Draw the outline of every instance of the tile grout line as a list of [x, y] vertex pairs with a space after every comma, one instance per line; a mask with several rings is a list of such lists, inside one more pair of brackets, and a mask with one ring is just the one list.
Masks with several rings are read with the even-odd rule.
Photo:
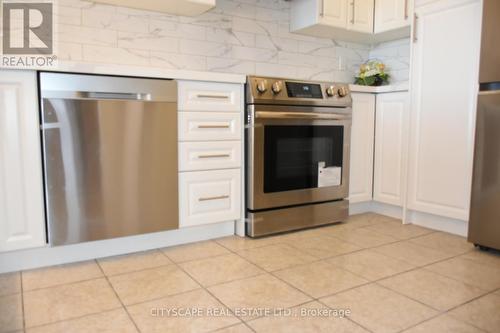
[[25, 311], [24, 296], [23, 285], [23, 281], [22, 276], [23, 272], [21, 271], [19, 275], [20, 283], [21, 300], [22, 314], [22, 330], [25, 331], [26, 329], [26, 316]]
[[95, 258], [94, 261], [97, 265], [104, 276], [109, 286], [117, 298], [121, 305], [124, 310], [129, 318], [132, 322], [138, 333], [139, 332], [140, 333], [141, 331], [129, 312], [127, 308], [121, 299], [111, 283], [108, 277], [104, 272], [104, 271], [97, 260]]
[[[96, 315], [114, 311], [121, 309], [121, 307], [118, 307], [110, 309], [104, 310], [100, 312], [91, 313], [74, 317], [69, 318], [61, 320], [57, 320], [52, 322], [41, 324], [30, 327], [26, 329], [32, 329], [49, 326], [56, 324], [62, 323], [74, 320], [77, 320]], [[16, 332], [18, 331], [16, 331], [12, 331], [8, 332], [5, 333]]]
[[[371, 333], [375, 333], [372, 330], [366, 327], [360, 323], [359, 323], [353, 319], [349, 316], [346, 317], [346, 319], [350, 321], [356, 325], [360, 326], [362, 328]], [[335, 310], [335, 309], [329, 306], [320, 300], [318, 300], [318, 302], [329, 309]]]
[[[210, 291], [200, 282], [190, 274], [182, 267], [179, 264], [175, 263], [176, 266], [187, 275], [201, 287], [201, 289], [208, 293], [210, 295], [215, 299], [222, 305], [228, 309], [233, 316], [239, 320], [240, 320], [240, 323], [235, 324], [230, 326], [236, 326], [234, 325], [243, 324], [247, 327], [253, 332], [256, 332], [250, 327], [249, 327], [241, 317], [237, 316], [231, 308], [221, 300], [217, 297]], [[218, 330], [229, 327], [231, 327], [229, 326], [225, 327], [224, 327], [213, 330], [212, 332]], [[161, 251], [166, 257], [168, 255], [166, 254]], [[214, 257], [210, 257], [208, 258], [212, 258]]]

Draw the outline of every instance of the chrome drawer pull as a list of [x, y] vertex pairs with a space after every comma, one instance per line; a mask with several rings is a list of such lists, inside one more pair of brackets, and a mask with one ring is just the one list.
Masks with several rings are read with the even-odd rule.
[[229, 96], [225, 95], [216, 95], [202, 94], [198, 94], [197, 97], [200, 98], [217, 99], [229, 99]]
[[198, 128], [201, 129], [215, 129], [219, 128], [222, 129], [226, 128], [230, 128], [230, 125], [198, 125]]
[[198, 158], [217, 158], [230, 157], [230, 154], [211, 154], [207, 155], [199, 155]]
[[207, 197], [203, 197], [198, 199], [198, 201], [202, 202], [203, 201], [209, 201], [214, 200], [227, 199], [231, 196], [228, 195], [220, 195], [222, 196]]

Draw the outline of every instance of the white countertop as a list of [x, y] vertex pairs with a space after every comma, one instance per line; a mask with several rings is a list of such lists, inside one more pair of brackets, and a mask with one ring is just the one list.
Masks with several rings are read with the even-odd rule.
[[246, 82], [246, 75], [240, 74], [195, 71], [171, 69], [125, 65], [119, 65], [99, 64], [85, 63], [67, 62], [59, 61], [57, 66], [51, 67], [12, 68], [12, 67], [0, 66], [1, 69], [26, 69], [65, 72], [93, 74], [116, 75], [128, 76], [147, 77], [175, 79], [182, 80], [209, 81], [216, 82], [235, 83], [242, 84]]
[[351, 92], [372, 93], [384, 93], [402, 91], [408, 91], [409, 89], [409, 83], [406, 81], [402, 82], [400, 82], [388, 85], [380, 86], [367, 86], [351, 84], [349, 86]]

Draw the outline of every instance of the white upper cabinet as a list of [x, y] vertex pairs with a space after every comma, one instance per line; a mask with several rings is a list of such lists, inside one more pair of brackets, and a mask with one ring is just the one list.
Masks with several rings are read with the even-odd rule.
[[413, 14], [413, 0], [375, 0], [375, 25], [374, 30], [375, 34], [410, 26], [410, 20]]
[[320, 16], [325, 24], [327, 24], [338, 27], [346, 28], [347, 26], [348, 8], [346, 0], [331, 0], [329, 1], [324, 1], [319, 5], [323, 7], [320, 10]]
[[37, 247], [45, 245], [45, 228], [43, 194], [42, 166], [40, 136], [36, 71], [0, 70], [0, 252]]
[[353, 93], [352, 119], [350, 157], [349, 203], [354, 203], [368, 201], [372, 201], [373, 171], [374, 145], [375, 117], [375, 94]]
[[344, 40], [367, 43], [379, 42], [401, 38], [410, 35], [410, 15], [414, 0], [293, 0], [291, 4], [291, 13], [290, 28], [292, 32], [326, 38], [338, 38]]
[[409, 119], [409, 96], [408, 92], [397, 92], [377, 95], [376, 108], [375, 154], [374, 173], [374, 200], [380, 202], [402, 206], [404, 201], [405, 179], [405, 166], [407, 158], [408, 135]]
[[349, 2], [348, 19], [348, 29], [360, 32], [373, 33], [374, 15], [374, 0], [346, 0]]
[[416, 8], [415, 12], [417, 19], [414, 33], [413, 58], [411, 72], [412, 102], [408, 189], [408, 205], [410, 209], [457, 219], [468, 220], [469, 210], [473, 157], [473, 146], [480, 40], [481, 0], [440, 0]]

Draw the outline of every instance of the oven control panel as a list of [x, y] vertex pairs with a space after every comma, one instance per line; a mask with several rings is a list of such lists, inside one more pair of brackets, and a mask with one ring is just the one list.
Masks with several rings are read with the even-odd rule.
[[351, 103], [350, 92], [347, 84], [340, 83], [324, 82], [301, 81], [289, 79], [285, 79], [265, 77], [254, 77], [250, 76], [247, 80], [247, 103], [263, 103], [267, 102], [277, 104], [280, 102], [286, 104], [298, 104], [343, 105], [349, 106]]

